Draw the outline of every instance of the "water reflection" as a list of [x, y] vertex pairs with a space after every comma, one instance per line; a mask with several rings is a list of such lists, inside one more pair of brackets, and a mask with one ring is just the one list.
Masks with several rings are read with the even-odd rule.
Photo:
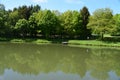
[[[43, 73], [41, 72], [40, 74], [36, 75], [30, 74], [26, 74], [24, 75], [17, 72], [15, 72], [11, 70], [6, 70], [7, 74], [4, 74], [4, 77], [0, 77], [4, 80], [79, 80], [80, 79], [79, 75], [75, 74], [67, 74], [63, 72], [60, 71], [56, 72]], [[15, 77], [12, 77], [13, 76]]]
[[119, 50], [113, 49], [96, 49], [71, 47], [60, 45], [45, 45], [25, 44], [18, 44], [4, 43], [0, 43], [0, 80], [119, 80], [120, 78], [120, 55]]

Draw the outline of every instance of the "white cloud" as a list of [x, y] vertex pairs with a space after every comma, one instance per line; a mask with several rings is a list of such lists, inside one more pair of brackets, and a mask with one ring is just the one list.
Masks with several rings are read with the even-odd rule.
[[85, 3], [80, 0], [66, 0], [67, 3], [79, 4], [83, 4]]
[[32, 0], [33, 2], [38, 3], [47, 3], [49, 1], [45, 0]]

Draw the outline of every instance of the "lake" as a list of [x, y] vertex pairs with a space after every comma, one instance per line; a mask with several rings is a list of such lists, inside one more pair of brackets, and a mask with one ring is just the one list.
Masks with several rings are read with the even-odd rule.
[[120, 80], [120, 51], [119, 49], [103, 48], [76, 47], [66, 46], [68, 45], [52, 44], [42, 44], [36, 45], [38, 44], [22, 43], [24, 44], [16, 43], [0, 43], [0, 80]]

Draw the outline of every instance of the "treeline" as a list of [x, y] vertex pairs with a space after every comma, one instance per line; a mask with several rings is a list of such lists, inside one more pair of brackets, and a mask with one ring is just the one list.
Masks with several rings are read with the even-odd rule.
[[41, 10], [41, 7], [39, 5], [33, 6], [26, 6], [26, 5], [16, 8], [15, 8], [12, 10], [10, 10], [6, 11], [4, 5], [1, 4], [0, 11], [0, 36], [7, 37], [36, 37], [53, 38], [79, 38], [84, 39], [88, 38], [86, 37], [91, 35], [90, 29], [87, 29], [87, 24], [89, 19], [88, 19], [90, 15], [89, 11], [88, 11], [87, 7], [82, 7], [84, 8], [79, 11], [81, 12], [75, 11], [71, 11], [69, 10], [63, 13], [60, 13], [60, 12], [56, 10], [57, 11], [45, 10]]
[[38, 5], [32, 6], [34, 5], [28, 6], [24, 5], [17, 8], [15, 8], [12, 10], [5, 10], [5, 6], [2, 4], [0, 4], [0, 37], [19, 37], [24, 38], [28, 37], [33, 38], [33, 37], [46, 38], [72, 38], [87, 39], [88, 37], [90, 38], [92, 33], [101, 35], [102, 38], [103, 36], [103, 34], [108, 33], [114, 35], [120, 35], [120, 16], [119, 14], [113, 15], [112, 10], [108, 8], [102, 9], [97, 9], [91, 16], [87, 7], [83, 7], [80, 11], [73, 11], [69, 10], [63, 13], [60, 12], [56, 10], [55, 11], [47, 10], [42, 10], [40, 6]]

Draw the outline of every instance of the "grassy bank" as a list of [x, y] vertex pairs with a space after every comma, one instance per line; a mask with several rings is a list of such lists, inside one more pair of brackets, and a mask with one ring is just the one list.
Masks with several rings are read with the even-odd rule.
[[51, 41], [44, 39], [36, 39], [24, 38], [25, 39], [17, 38], [0, 38], [0, 42], [4, 42], [17, 43], [30, 43], [41, 44], [45, 44], [43, 43], [47, 44], [45, 43], [51, 43]]
[[77, 45], [81, 45], [94, 46], [98, 46], [111, 47], [120, 47], [120, 42], [114, 42], [110, 41], [112, 42], [108, 41], [104, 41], [94, 40], [69, 40], [68, 43], [71, 44]]
[[47, 44], [52, 42], [44, 39], [11, 39], [10, 42], [13, 43], [30, 43], [41, 44], [45, 44], [43, 43]]
[[4, 42], [17, 43], [29, 43], [42, 44], [52, 44], [53, 43], [62, 44], [63, 41], [68, 42], [68, 44], [73, 45], [79, 45], [92, 46], [98, 46], [111, 47], [120, 47], [120, 42], [106, 41], [92, 40], [70, 40], [56, 39], [51, 39], [47, 40], [45, 39], [41, 39], [35, 38], [37, 39], [33, 39], [25, 38], [27, 39], [13, 38], [15, 39], [11, 38], [0, 38], [0, 42]]

